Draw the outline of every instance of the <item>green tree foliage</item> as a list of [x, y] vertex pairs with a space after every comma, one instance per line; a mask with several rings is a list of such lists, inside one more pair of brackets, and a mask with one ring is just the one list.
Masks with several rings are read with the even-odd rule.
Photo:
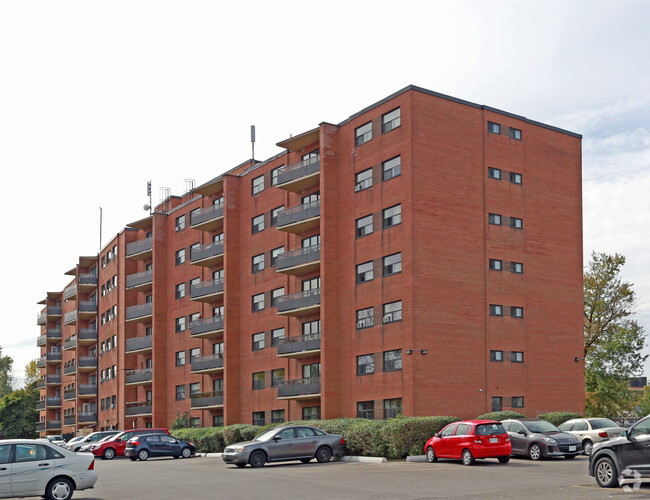
[[645, 341], [644, 329], [632, 318], [637, 300], [631, 283], [622, 281], [620, 274], [621, 269], [625, 263], [625, 257], [619, 254], [593, 253], [588, 269], [584, 277], [584, 340], [586, 399], [586, 416], [615, 417], [629, 415], [633, 410], [634, 398], [628, 387], [628, 380], [640, 373], [647, 356], [642, 354]]
[[6, 356], [2, 354], [2, 348], [0, 345], [0, 397], [6, 396], [12, 392], [13, 379], [11, 374], [13, 365], [13, 360], [10, 356]]
[[4, 433], [4, 439], [17, 438], [38, 438], [35, 428], [39, 416], [36, 408], [36, 404], [39, 398], [39, 391], [33, 386], [28, 388], [15, 391], [10, 394], [3, 397], [0, 401], [0, 433]]
[[171, 426], [172, 430], [182, 429], [186, 428], [190, 428], [191, 426], [190, 422], [191, 416], [190, 412], [187, 411], [182, 414], [177, 409], [176, 417]]
[[24, 383], [26, 388], [34, 385], [40, 378], [40, 371], [36, 364], [36, 360], [31, 360], [25, 367], [25, 379]]

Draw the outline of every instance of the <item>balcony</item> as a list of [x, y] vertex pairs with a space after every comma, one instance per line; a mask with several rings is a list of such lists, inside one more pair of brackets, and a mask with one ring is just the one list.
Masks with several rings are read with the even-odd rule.
[[46, 324], [47, 318], [46, 314], [44, 313], [39, 313], [37, 316], [37, 325], [42, 325]]
[[46, 360], [47, 364], [56, 364], [61, 362], [62, 360], [62, 353], [59, 351], [51, 351], [46, 354]]
[[218, 204], [215, 204], [192, 213], [190, 217], [190, 228], [206, 231], [215, 231], [223, 225], [224, 210], [224, 206], [223, 202]]
[[65, 314], [63, 323], [65, 324], [63, 325], [68, 325], [75, 324], [77, 319], [77, 311], [76, 309], [74, 310], [69, 312]]
[[48, 320], [53, 319], [60, 318], [62, 315], [62, 307], [60, 306], [47, 306], [46, 312], [47, 318]]
[[277, 181], [277, 187], [286, 190], [297, 193], [319, 184], [320, 174], [320, 155], [307, 159], [295, 164], [290, 165], [279, 170]]
[[59, 341], [62, 339], [62, 330], [59, 326], [59, 328], [47, 328], [46, 331], [46, 339], [48, 342]]
[[40, 432], [45, 431], [45, 422], [37, 422], [35, 425], [35, 430], [36, 432]]
[[47, 374], [45, 377], [45, 384], [48, 386], [53, 386], [60, 385], [62, 381], [62, 379], [61, 375], [57, 374]]
[[148, 416], [152, 415], [152, 401], [144, 401], [142, 402], [126, 403], [126, 411], [125, 413], [127, 417]]
[[137, 337], [126, 339], [126, 353], [140, 353], [147, 352], [152, 350], [152, 335], [145, 336]]
[[37, 400], [35, 407], [37, 411], [40, 410], [44, 410], [45, 408], [45, 400], [43, 399], [38, 401]]
[[126, 370], [126, 385], [143, 385], [150, 384], [152, 380], [152, 369], [141, 369], [137, 370]]
[[80, 301], [78, 304], [78, 315], [80, 319], [91, 319], [97, 315], [97, 305], [98, 307], [97, 301]]
[[131, 274], [126, 277], [126, 289], [132, 291], [140, 291], [151, 288], [152, 284], [153, 276], [153, 270], [147, 270], [147, 271]]
[[193, 338], [207, 338], [219, 335], [219, 334], [223, 333], [224, 325], [224, 317], [219, 315], [210, 318], [194, 320], [190, 324], [190, 329], [191, 331], [190, 336]]
[[191, 409], [214, 409], [223, 408], [224, 404], [223, 391], [216, 391], [214, 392], [207, 392], [201, 393], [191, 394]]
[[97, 328], [83, 328], [79, 329], [77, 337], [78, 339], [77, 341], [79, 345], [90, 345], [96, 343], [98, 338]]
[[76, 389], [74, 388], [70, 389], [65, 389], [64, 392], [64, 400], [69, 401], [67, 400], [72, 400], [76, 399]]
[[224, 282], [223, 278], [219, 278], [199, 283], [191, 286], [190, 299], [194, 301], [205, 302], [214, 302], [219, 298], [223, 296], [224, 290]]
[[149, 237], [142, 240], [135, 241], [127, 244], [126, 249], [126, 257], [135, 260], [145, 260], [151, 258], [153, 251], [153, 238]]
[[74, 415], [64, 415], [64, 425], [67, 426], [72, 426], [76, 425], [76, 416]]
[[93, 371], [97, 369], [97, 356], [79, 356], [77, 360], [80, 372]]
[[191, 359], [191, 373], [211, 373], [223, 370], [224, 365], [223, 354], [215, 354], [209, 355], [196, 357]]
[[319, 227], [320, 223], [320, 200], [316, 200], [284, 210], [278, 213], [277, 229], [295, 234], [298, 234], [313, 228]]
[[289, 399], [293, 400], [304, 399], [312, 399], [320, 397], [321, 388], [320, 377], [312, 377], [293, 380], [289, 380], [281, 381], [278, 386], [278, 399]]
[[79, 424], [87, 424], [85, 425], [97, 423], [97, 411], [82, 411], [77, 414], [77, 420]]
[[77, 296], [77, 292], [78, 288], [76, 283], [74, 283], [67, 287], [64, 291], [64, 299], [67, 300], [76, 300]]
[[277, 303], [277, 313], [281, 315], [297, 317], [313, 314], [320, 311], [320, 304], [321, 300], [320, 289], [312, 290], [285, 295], [278, 298]]
[[127, 322], [131, 321], [135, 322], [146, 321], [152, 317], [152, 313], [153, 305], [150, 301], [148, 303], [132, 306], [126, 308], [126, 320]]
[[307, 274], [320, 269], [320, 244], [295, 250], [278, 255], [276, 262], [276, 271], [282, 273], [297, 276]]
[[62, 403], [62, 401], [60, 397], [46, 397], [45, 402], [45, 407], [48, 408], [60, 408]]
[[77, 390], [79, 398], [83, 398], [85, 399], [92, 398], [96, 397], [97, 393], [97, 388], [98, 390], [97, 384], [80, 384]]
[[60, 430], [61, 428], [61, 420], [47, 420], [45, 426], [45, 430]]
[[69, 364], [66, 366], [64, 366], [64, 375], [75, 375], [76, 373], [76, 368], [77, 370], [76, 364]]
[[37, 337], [36, 344], [39, 347], [45, 346], [47, 342], [47, 338], [46, 335], [41, 335]]
[[79, 275], [78, 282], [78, 287], [80, 292], [88, 292], [96, 289], [98, 285], [98, 278], [97, 274], [91, 273], [84, 273]]
[[66, 350], [75, 350], [77, 345], [77, 337], [76, 335], [72, 335], [65, 340], [63, 344], [63, 349]]
[[220, 264], [223, 262], [224, 252], [224, 244], [222, 240], [218, 242], [213, 242], [202, 246], [198, 248], [192, 249], [190, 257], [191, 263], [197, 265], [208, 267], [212, 267]]
[[309, 334], [301, 335], [280, 340], [277, 347], [278, 351], [277, 352], [278, 357], [291, 358], [301, 358], [315, 355], [320, 353], [321, 349], [321, 337], [320, 333], [313, 333]]

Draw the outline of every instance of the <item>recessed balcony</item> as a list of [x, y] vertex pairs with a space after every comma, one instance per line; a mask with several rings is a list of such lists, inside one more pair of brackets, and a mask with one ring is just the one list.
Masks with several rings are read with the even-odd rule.
[[140, 369], [136, 370], [126, 370], [126, 385], [144, 385], [151, 384], [152, 380], [152, 369]]
[[44, 410], [45, 408], [45, 399], [40, 399], [42, 400], [37, 401], [35, 407], [37, 411]]
[[292, 358], [296, 358], [296, 359], [320, 354], [321, 350], [321, 337], [320, 333], [311, 333], [279, 340], [277, 347], [277, 353], [278, 357]]
[[300, 317], [316, 313], [320, 311], [320, 304], [321, 300], [320, 289], [299, 292], [282, 296], [277, 299], [277, 313], [286, 316]]
[[75, 363], [70, 363], [66, 365], [68, 366], [64, 366], [64, 375], [75, 375], [77, 370], [77, 367]]
[[153, 270], [149, 270], [137, 273], [126, 276], [126, 289], [130, 291], [143, 291], [151, 288], [152, 284], [153, 276]]
[[213, 355], [199, 356], [191, 359], [191, 373], [214, 373], [223, 370], [224, 364], [223, 354], [211, 354]]
[[192, 285], [190, 293], [190, 299], [194, 301], [205, 302], [214, 302], [223, 296], [224, 290], [224, 282], [223, 278], [219, 278]]
[[62, 315], [62, 307], [60, 306], [47, 306], [46, 313], [48, 321], [51, 319], [56, 319], [61, 317]]
[[97, 411], [82, 411], [77, 414], [77, 420], [79, 424], [87, 424], [85, 425], [97, 423]]
[[79, 330], [77, 336], [77, 341], [79, 345], [91, 345], [97, 342], [98, 337], [98, 333], [96, 328], [83, 328]]
[[145, 260], [151, 258], [153, 251], [153, 237], [147, 238], [129, 243], [126, 247], [126, 257], [130, 259], [137, 260]]
[[97, 369], [97, 356], [79, 356], [77, 360], [79, 371], [82, 372], [93, 371]]
[[191, 213], [190, 218], [190, 228], [206, 231], [214, 231], [223, 226], [224, 210], [224, 203], [218, 203]]
[[76, 335], [72, 335], [65, 340], [63, 344], [63, 349], [66, 350], [76, 350], [77, 344], [77, 339]]
[[210, 243], [191, 250], [190, 260], [192, 264], [208, 267], [213, 267], [222, 263], [224, 256], [224, 245], [223, 241]]
[[64, 400], [68, 401], [71, 400], [75, 400], [77, 395], [76, 393], [76, 389], [74, 388], [70, 388], [72, 389], [65, 389], [64, 392]]
[[67, 426], [72, 426], [76, 425], [76, 417], [73, 413], [73, 415], [64, 415], [64, 425]]
[[46, 353], [46, 360], [47, 364], [56, 364], [61, 363], [62, 359], [62, 353], [59, 351], [51, 351]]
[[151, 319], [152, 315], [153, 303], [149, 302], [143, 304], [132, 306], [126, 308], [126, 321], [143, 322]]
[[313, 201], [289, 208], [278, 213], [277, 224], [277, 229], [291, 233], [298, 234], [320, 226], [320, 200]]
[[46, 397], [45, 402], [45, 407], [48, 408], [56, 409], [61, 407], [62, 402], [61, 397]]
[[47, 422], [46, 420], [45, 430], [60, 430], [61, 428], [61, 420], [48, 420]]
[[80, 301], [78, 304], [78, 317], [81, 319], [90, 319], [97, 316], [97, 309], [98, 305], [97, 301]]
[[47, 386], [56, 386], [61, 384], [62, 382], [62, 378], [60, 374], [47, 374], [45, 377], [45, 382]]
[[201, 393], [191, 394], [191, 409], [214, 409], [223, 408], [224, 404], [223, 391], [215, 391], [213, 392], [205, 392]]
[[127, 417], [148, 416], [152, 415], [152, 401], [143, 401], [141, 402], [127, 403], [125, 413]]
[[83, 293], [87, 293], [97, 289], [98, 283], [98, 278], [97, 274], [91, 273], [83, 273], [79, 275], [78, 282], [78, 287], [79, 291]]
[[64, 299], [67, 300], [76, 300], [78, 291], [78, 288], [76, 283], [74, 283], [67, 287], [64, 291]]
[[64, 325], [71, 325], [76, 323], [77, 317], [77, 311], [75, 308], [75, 310], [65, 313], [64, 319], [63, 321]]
[[281, 381], [278, 386], [278, 399], [298, 400], [303, 399], [314, 399], [320, 397], [321, 389], [320, 377], [310, 377], [301, 379]]
[[80, 384], [77, 389], [78, 397], [80, 398], [87, 399], [96, 397], [98, 388], [97, 384]]
[[193, 338], [207, 338], [216, 336], [222, 334], [224, 329], [224, 316], [217, 315], [210, 318], [201, 319], [195, 320], [190, 323], [190, 336]]
[[126, 339], [126, 345], [125, 349], [127, 354], [139, 353], [143, 353], [148, 352], [152, 350], [152, 335], [148, 335], [144, 336], [131, 338]]
[[303, 275], [316, 271], [320, 269], [320, 244], [308, 247], [299, 249], [284, 253], [277, 256], [276, 265], [276, 271], [282, 273], [296, 276]]
[[276, 187], [282, 189], [297, 193], [312, 187], [319, 185], [320, 175], [320, 155], [319, 155], [294, 164], [283, 167], [278, 171], [277, 182]]

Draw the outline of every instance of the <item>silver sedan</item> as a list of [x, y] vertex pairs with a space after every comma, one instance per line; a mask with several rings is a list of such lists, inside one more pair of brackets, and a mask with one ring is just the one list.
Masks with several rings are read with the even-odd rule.
[[621, 427], [611, 420], [604, 418], [583, 418], [579, 419], [573, 419], [565, 422], [558, 426], [560, 430], [575, 435], [581, 440], [583, 452], [589, 456], [593, 448], [593, 444], [615, 438], [621, 436], [621, 433], [627, 429]]
[[239, 467], [243, 467], [249, 464], [253, 467], [260, 467], [269, 462], [296, 460], [307, 463], [314, 458], [320, 463], [329, 462], [332, 456], [342, 456], [345, 452], [345, 441], [342, 435], [329, 434], [317, 428], [301, 425], [276, 427], [258, 436], [254, 440], [232, 444], [227, 446], [222, 454], [223, 461], [229, 464], [233, 464]]

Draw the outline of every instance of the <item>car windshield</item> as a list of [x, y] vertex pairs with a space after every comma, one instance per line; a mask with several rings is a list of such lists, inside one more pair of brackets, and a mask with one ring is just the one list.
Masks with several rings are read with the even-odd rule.
[[506, 432], [502, 424], [492, 423], [494, 424], [483, 424], [477, 425], [476, 430], [476, 435], [481, 435], [485, 436], [494, 435], [505, 434]]
[[98, 441], [96, 442], [100, 443], [105, 442], [111, 440], [111, 438], [115, 437], [115, 435], [109, 435], [104, 437]]
[[592, 429], [599, 429], [611, 427], [619, 427], [616, 423], [609, 419], [595, 419], [590, 421], [590, 422]]
[[276, 429], [271, 429], [260, 435], [255, 438], [255, 441], [259, 441], [264, 442], [268, 441], [279, 431]]
[[532, 432], [539, 433], [552, 432], [556, 432], [560, 430], [557, 427], [549, 422], [542, 420], [537, 421], [527, 421], [523, 422], [526, 427]]

